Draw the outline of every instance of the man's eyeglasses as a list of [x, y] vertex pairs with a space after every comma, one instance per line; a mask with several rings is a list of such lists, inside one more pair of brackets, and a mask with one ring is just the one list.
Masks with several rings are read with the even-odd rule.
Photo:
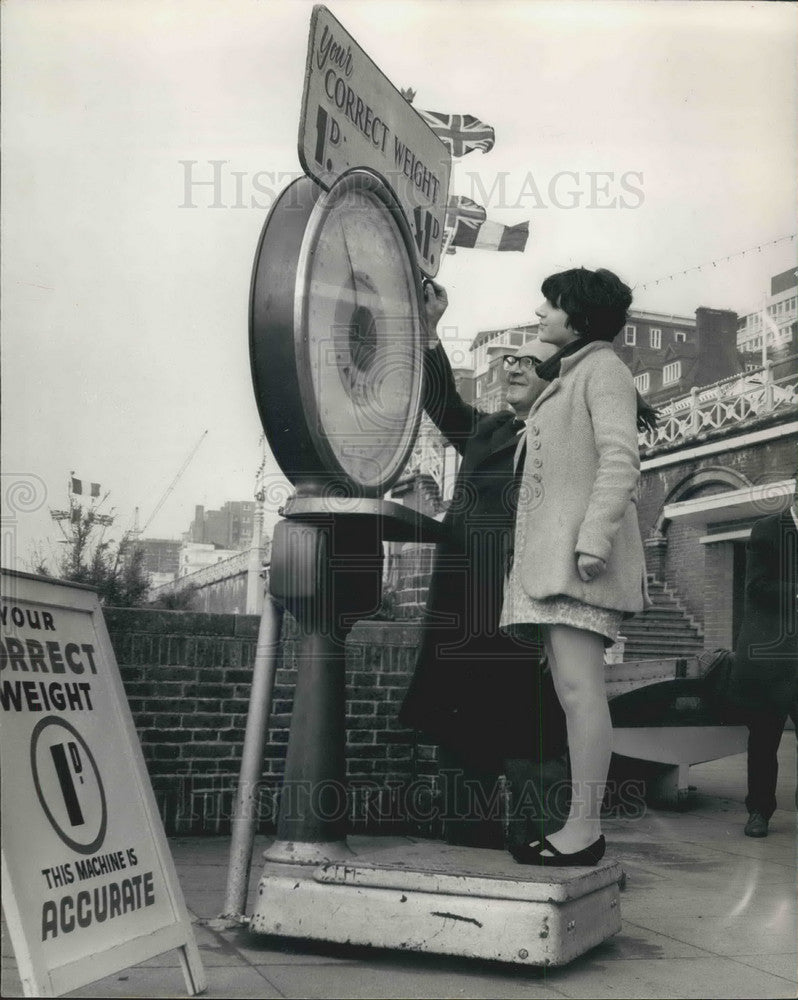
[[507, 354], [502, 357], [502, 361], [504, 370], [509, 371], [517, 364], [522, 371], [529, 371], [535, 366], [542, 363], [539, 358], [532, 356], [519, 356]]

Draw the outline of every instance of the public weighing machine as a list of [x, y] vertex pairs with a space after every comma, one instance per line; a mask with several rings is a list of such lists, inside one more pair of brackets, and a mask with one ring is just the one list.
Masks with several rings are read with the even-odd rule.
[[[298, 672], [276, 839], [267, 850], [250, 927], [257, 933], [477, 957], [531, 965], [564, 964], [620, 930], [619, 865], [610, 859], [593, 868], [540, 869], [517, 865], [506, 852], [458, 848], [438, 843], [370, 839], [368, 851], [347, 843], [338, 797], [345, 788], [345, 639], [354, 622], [380, 607], [383, 541], [435, 542], [442, 538], [439, 522], [383, 497], [402, 472], [413, 446], [420, 418], [425, 327], [422, 282], [439, 270], [451, 159], [445, 146], [324, 6], [312, 14], [299, 144], [304, 175], [281, 192], [265, 223], [254, 263], [250, 308], [250, 346], [255, 397], [272, 452], [296, 491], [284, 506], [273, 536], [269, 592], [259, 646], [275, 653], [283, 608], [296, 619]], [[245, 756], [257, 781], [268, 713], [250, 711]], [[230, 868], [247, 869], [251, 839], [235, 835], [250, 802], [241, 787]], [[269, 670], [253, 683], [253, 702], [268, 706]]]

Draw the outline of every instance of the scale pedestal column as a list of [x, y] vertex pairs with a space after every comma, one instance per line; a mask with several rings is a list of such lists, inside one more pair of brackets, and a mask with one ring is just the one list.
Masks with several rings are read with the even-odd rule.
[[297, 620], [300, 633], [296, 644], [297, 678], [277, 828], [277, 839], [265, 855], [268, 860], [309, 864], [344, 856], [348, 812], [345, 751], [345, 639], [357, 619], [377, 611], [380, 602], [383, 549], [377, 521], [321, 511], [311, 518], [300, 520], [286, 519], [276, 526], [273, 543], [271, 593]]

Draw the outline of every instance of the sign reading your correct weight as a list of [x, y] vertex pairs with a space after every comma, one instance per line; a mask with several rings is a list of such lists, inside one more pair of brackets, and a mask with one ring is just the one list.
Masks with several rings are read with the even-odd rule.
[[439, 271], [452, 158], [447, 148], [364, 51], [324, 6], [314, 6], [311, 22], [299, 136], [299, 157], [304, 171], [327, 191], [341, 175], [352, 168], [367, 168], [377, 173], [393, 190], [412, 230], [421, 269], [431, 278]]
[[203, 981], [202, 969], [97, 597], [93, 590], [3, 570], [0, 600], [0, 739], [3, 906], [26, 995], [55, 996], [173, 948], [180, 948], [188, 990], [196, 993]]

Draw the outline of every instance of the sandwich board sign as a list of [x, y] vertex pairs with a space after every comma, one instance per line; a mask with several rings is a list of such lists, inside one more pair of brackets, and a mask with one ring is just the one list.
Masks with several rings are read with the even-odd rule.
[[443, 251], [444, 227], [452, 160], [448, 148], [325, 6], [317, 5], [312, 11], [300, 123], [298, 151], [303, 170], [326, 190], [348, 169], [369, 168], [381, 176], [393, 190], [401, 204], [415, 240], [420, 268], [431, 278], [437, 273]]
[[26, 996], [57, 996], [172, 949], [179, 949], [187, 992], [194, 994], [205, 989], [204, 973], [96, 592], [90, 588], [0, 569], [0, 755], [2, 846], [2, 905]]

